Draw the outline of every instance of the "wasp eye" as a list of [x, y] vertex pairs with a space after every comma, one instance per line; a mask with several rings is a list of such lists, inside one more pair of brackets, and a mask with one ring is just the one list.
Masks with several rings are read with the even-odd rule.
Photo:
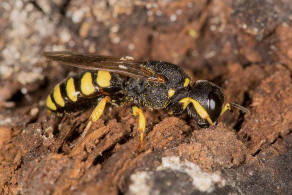
[[[221, 92], [215, 89], [211, 89], [213, 90], [209, 92], [208, 99], [208, 110], [213, 111], [217, 109], [218, 109], [218, 105], [220, 106], [220, 104], [222, 104]], [[221, 107], [219, 108], [220, 110], [221, 108]]]
[[207, 110], [210, 116], [213, 121], [216, 120], [219, 116], [220, 115], [223, 103], [224, 100], [222, 99], [223, 95], [222, 93], [215, 88], [212, 88], [212, 92], [211, 90], [208, 96], [208, 105]]
[[215, 110], [215, 108], [216, 104], [214, 99], [209, 99], [209, 109], [211, 110]]

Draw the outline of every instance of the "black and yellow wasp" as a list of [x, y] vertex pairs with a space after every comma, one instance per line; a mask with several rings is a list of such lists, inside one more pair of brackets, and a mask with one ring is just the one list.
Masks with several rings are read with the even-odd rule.
[[239, 105], [231, 103], [224, 103], [224, 95], [220, 87], [206, 80], [198, 80], [192, 86], [190, 77], [178, 66], [167, 62], [159, 61], [137, 61], [130, 57], [115, 57], [101, 56], [90, 54], [73, 53], [61, 51], [62, 52], [45, 52], [44, 55], [49, 59], [86, 70], [82, 74], [71, 76], [55, 86], [54, 90], [47, 98], [46, 104], [49, 110], [59, 113], [70, 112], [75, 110], [79, 107], [94, 103], [97, 105], [90, 116], [90, 120], [86, 128], [88, 130], [91, 124], [99, 119], [103, 112], [107, 103], [114, 103], [119, 105], [125, 103], [131, 103], [134, 116], [138, 116], [138, 129], [140, 133], [140, 139], [143, 143], [143, 137], [146, 126], [146, 120], [140, 107], [147, 107], [151, 109], [165, 109], [171, 114], [178, 115], [187, 110], [188, 114], [196, 119], [200, 127], [207, 127], [215, 123], [220, 115], [234, 107], [248, 113], [247, 109]]

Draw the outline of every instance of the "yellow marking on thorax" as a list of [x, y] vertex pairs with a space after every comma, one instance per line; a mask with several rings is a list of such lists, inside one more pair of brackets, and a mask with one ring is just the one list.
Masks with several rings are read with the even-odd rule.
[[169, 98], [173, 96], [175, 94], [175, 90], [173, 89], [169, 89], [168, 92], [168, 96]]
[[192, 103], [196, 111], [201, 118], [207, 120], [210, 125], [213, 125], [213, 123], [208, 113], [202, 105], [197, 101], [189, 97], [188, 97], [181, 99], [179, 102], [183, 104], [183, 111], [188, 105], [188, 104]]
[[63, 107], [65, 106], [65, 102], [61, 94], [60, 84], [57, 84], [54, 89], [53, 94], [54, 99], [57, 104], [62, 107]]
[[187, 87], [189, 85], [190, 81], [188, 78], [186, 78], [184, 83], [184, 87]]
[[111, 74], [107, 71], [100, 71], [102, 70], [98, 71], [97, 75], [97, 79], [96, 80], [98, 85], [103, 88], [105, 87], [109, 87], [110, 85], [111, 78]]
[[77, 97], [75, 87], [74, 80], [72, 77], [68, 79], [66, 85], [66, 92], [68, 97], [71, 101], [75, 102], [77, 101]]
[[55, 111], [57, 108], [54, 102], [52, 101], [51, 96], [50, 94], [47, 98], [46, 102], [46, 106], [50, 109]]
[[95, 90], [92, 80], [92, 74], [89, 72], [85, 72], [87, 73], [84, 73], [81, 79], [81, 92], [85, 95], [87, 96], [92, 94], [96, 91]]

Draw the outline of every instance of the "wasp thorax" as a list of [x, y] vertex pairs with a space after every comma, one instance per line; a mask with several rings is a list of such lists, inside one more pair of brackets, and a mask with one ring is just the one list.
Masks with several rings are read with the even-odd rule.
[[[224, 101], [224, 96], [222, 91], [220, 87], [219, 87], [213, 83], [206, 80], [198, 80], [192, 87], [192, 88], [189, 95], [192, 99], [196, 100], [205, 110], [208, 114], [213, 123], [214, 122], [216, 121], [220, 115]], [[204, 119], [200, 118], [200, 115], [196, 109], [192, 106], [188, 106], [188, 112], [191, 116], [195, 116], [199, 117], [198, 124], [201, 126], [209, 126], [210, 122]]]

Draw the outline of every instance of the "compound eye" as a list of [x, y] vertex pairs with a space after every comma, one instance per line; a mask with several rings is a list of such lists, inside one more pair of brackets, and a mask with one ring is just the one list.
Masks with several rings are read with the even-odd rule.
[[208, 101], [209, 109], [211, 110], [215, 110], [216, 106], [216, 103], [214, 99], [209, 99]]
[[215, 94], [211, 92], [208, 96], [208, 108], [210, 111], [214, 111], [216, 109], [217, 103], [221, 102], [220, 101], [218, 95]]
[[207, 109], [210, 116], [213, 121], [216, 121], [219, 116], [221, 112], [221, 108], [223, 103], [220, 99], [220, 98], [216, 93], [212, 93], [212, 91], [208, 96], [208, 107]]

